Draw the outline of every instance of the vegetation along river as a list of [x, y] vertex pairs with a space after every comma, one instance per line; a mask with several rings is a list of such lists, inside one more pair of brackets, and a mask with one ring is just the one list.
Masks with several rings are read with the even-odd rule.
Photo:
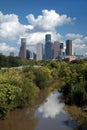
[[21, 109], [14, 110], [16, 111], [11, 112], [7, 119], [3, 120], [0, 121], [0, 130], [73, 130], [73, 122], [65, 123], [70, 118], [68, 113], [63, 110], [64, 104], [60, 102], [58, 98], [60, 95], [61, 94], [57, 92], [53, 92], [45, 99], [47, 100], [43, 99], [46, 100], [36, 107], [32, 108], [28, 107], [24, 109], [20, 110]]

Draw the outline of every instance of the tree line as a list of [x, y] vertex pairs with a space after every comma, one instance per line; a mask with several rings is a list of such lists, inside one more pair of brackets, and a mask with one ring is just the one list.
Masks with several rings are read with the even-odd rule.
[[13, 67], [17, 67], [23, 65], [25, 65], [29, 62], [27, 60], [23, 59], [19, 58], [21, 57], [14, 56], [16, 57], [11, 56], [7, 56], [0, 54], [0, 68], [5, 67], [9, 67], [7, 68]]

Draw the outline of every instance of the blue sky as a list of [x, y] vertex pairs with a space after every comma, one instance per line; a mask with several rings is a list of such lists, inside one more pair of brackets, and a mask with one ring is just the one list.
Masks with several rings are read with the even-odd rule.
[[27, 38], [27, 47], [31, 50], [30, 45], [36, 44], [38, 42], [42, 42], [43, 44], [44, 40], [45, 34], [49, 33], [52, 35], [52, 39], [53, 41], [58, 40], [65, 43], [65, 40], [69, 39], [73, 40], [73, 50], [78, 54], [82, 54], [87, 55], [87, 7], [87, 0], [1, 0], [0, 5], [0, 52], [2, 52], [6, 54], [9, 54], [10, 51], [15, 51], [15, 52], [17, 55], [19, 50], [20, 44], [20, 38], [23, 37]]

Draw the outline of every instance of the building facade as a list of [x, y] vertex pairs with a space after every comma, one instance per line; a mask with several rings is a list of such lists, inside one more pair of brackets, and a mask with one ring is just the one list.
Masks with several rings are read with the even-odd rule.
[[26, 59], [30, 59], [31, 52], [27, 49], [26, 52]]
[[43, 59], [43, 47], [42, 43], [37, 43], [36, 48], [36, 60], [38, 61]]
[[27, 39], [23, 38], [21, 40], [21, 45], [19, 53], [19, 57], [24, 58], [22, 59], [26, 59], [26, 40]]
[[51, 41], [51, 35], [50, 34], [46, 34], [45, 37], [45, 59], [48, 60], [52, 60], [53, 58], [53, 43]]
[[51, 42], [47, 42], [45, 45], [45, 59], [48, 60], [52, 60], [53, 58], [53, 43]]
[[58, 59], [58, 57], [60, 53], [60, 42], [59, 41], [55, 41], [54, 43], [53, 52], [53, 57], [54, 59]]
[[51, 34], [46, 34], [45, 37], [45, 43], [50, 42], [51, 42]]
[[60, 55], [64, 55], [65, 53], [64, 47], [64, 43], [60, 43]]
[[72, 55], [72, 40], [67, 40], [66, 43], [66, 55]]

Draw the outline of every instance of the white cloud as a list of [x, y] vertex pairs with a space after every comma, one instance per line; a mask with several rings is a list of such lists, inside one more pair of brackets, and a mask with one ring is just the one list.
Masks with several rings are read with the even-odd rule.
[[[51, 34], [52, 38], [52, 42], [54, 42], [56, 40], [61, 41], [62, 37], [62, 34], [61, 36], [58, 32], [57, 34], [54, 30], [53, 32], [49, 31], [50, 32], [36, 32], [30, 33], [26, 33], [21, 36], [20, 37], [21, 40], [21, 37], [26, 37], [27, 39], [27, 45], [31, 45], [32, 44], [33, 45], [39, 43], [39, 42], [44, 43], [45, 43], [45, 35], [47, 34]], [[20, 41], [19, 42], [20, 44]]]
[[[44, 43], [45, 41], [45, 34], [49, 33], [50, 34], [52, 35], [52, 42], [56, 40], [60, 41], [60, 42], [64, 41], [69, 38], [69, 39], [73, 40], [73, 43], [74, 51], [78, 53], [79, 54], [83, 53], [84, 54], [86, 53], [87, 49], [87, 44], [86, 46], [87, 40], [87, 36], [84, 36], [80, 34], [70, 33], [64, 35], [66, 36], [63, 36], [57, 32], [57, 27], [62, 26], [66, 24], [70, 24], [76, 19], [74, 18], [69, 17], [65, 14], [61, 15], [54, 10], [42, 10], [42, 14], [36, 17], [35, 18], [34, 14], [30, 14], [26, 16], [27, 20], [28, 20], [28, 24], [26, 25], [20, 23], [19, 21], [19, 17], [15, 14], [2, 14], [4, 13], [0, 12], [0, 51], [4, 52], [9, 51], [14, 51], [16, 50], [14, 46], [20, 41], [20, 38], [25, 37], [27, 40], [27, 45], [34, 44], [38, 44], [36, 43], [40, 42]], [[15, 43], [14, 41], [15, 39]]]
[[[39, 42], [45, 43], [45, 35], [47, 34], [51, 34], [52, 36], [52, 42], [56, 40], [61, 41], [62, 41], [62, 37], [61, 34], [57, 33], [56, 28], [56, 27], [61, 26], [65, 24], [69, 24], [73, 22], [74, 20], [74, 18], [71, 18], [66, 15], [61, 15], [56, 12], [54, 11], [56, 10], [42, 10], [42, 15], [39, 15], [36, 19], [35, 16], [32, 14], [30, 14], [26, 16], [27, 19], [29, 23], [29, 25], [26, 25], [27, 30], [26, 33], [25, 33], [19, 37], [26, 37], [27, 39], [27, 44], [35, 44]], [[32, 29], [30, 30], [28, 30], [28, 29], [29, 26], [29, 29]]]
[[33, 28], [38, 28], [40, 30], [48, 31], [53, 30], [57, 27], [68, 23], [72, 23], [74, 19], [75, 21], [75, 18], [68, 17], [66, 14], [62, 15], [61, 15], [55, 12], [55, 10], [49, 10], [51, 11], [46, 10], [42, 10], [42, 15], [39, 15], [36, 19], [35, 16], [33, 14], [29, 14], [29, 15], [25, 17], [28, 19], [29, 24], [33, 25], [35, 27]]
[[84, 37], [84, 42], [86, 42], [87, 44], [87, 36]]
[[65, 37], [72, 39], [78, 38], [82, 38], [84, 36], [80, 34], [69, 33], [65, 35], [67, 36]]
[[5, 52], [9, 52], [14, 51], [17, 49], [15, 48], [10, 46], [5, 43], [0, 43], [0, 51], [1, 53]]
[[31, 25], [24, 25], [25, 28], [31, 30], [33, 30], [35, 28]]
[[84, 40], [79, 38], [74, 40], [73, 39], [74, 44], [79, 44], [80, 45], [84, 43]]
[[56, 118], [54, 117], [59, 114], [61, 112], [63, 112], [63, 108], [64, 104], [59, 102], [58, 99], [59, 93], [56, 92], [56, 93], [53, 94], [53, 93], [47, 98], [47, 102], [46, 102], [38, 108], [38, 112], [42, 113], [42, 116], [45, 118], [50, 118], [48, 117], [52, 118]]
[[[83, 44], [85, 43], [81, 44], [77, 43], [78, 44], [73, 44], [73, 47], [74, 51], [76, 54], [85, 55], [87, 54], [87, 45]], [[73, 43], [74, 43], [74, 42], [73, 41]]]
[[22, 33], [24, 33], [25, 29], [26, 30], [24, 26], [25, 25], [20, 24], [19, 20], [17, 15], [13, 14], [8, 14], [4, 15], [1, 11], [0, 14], [0, 38], [2, 41], [6, 41], [11, 40], [9, 41], [14, 40]]

